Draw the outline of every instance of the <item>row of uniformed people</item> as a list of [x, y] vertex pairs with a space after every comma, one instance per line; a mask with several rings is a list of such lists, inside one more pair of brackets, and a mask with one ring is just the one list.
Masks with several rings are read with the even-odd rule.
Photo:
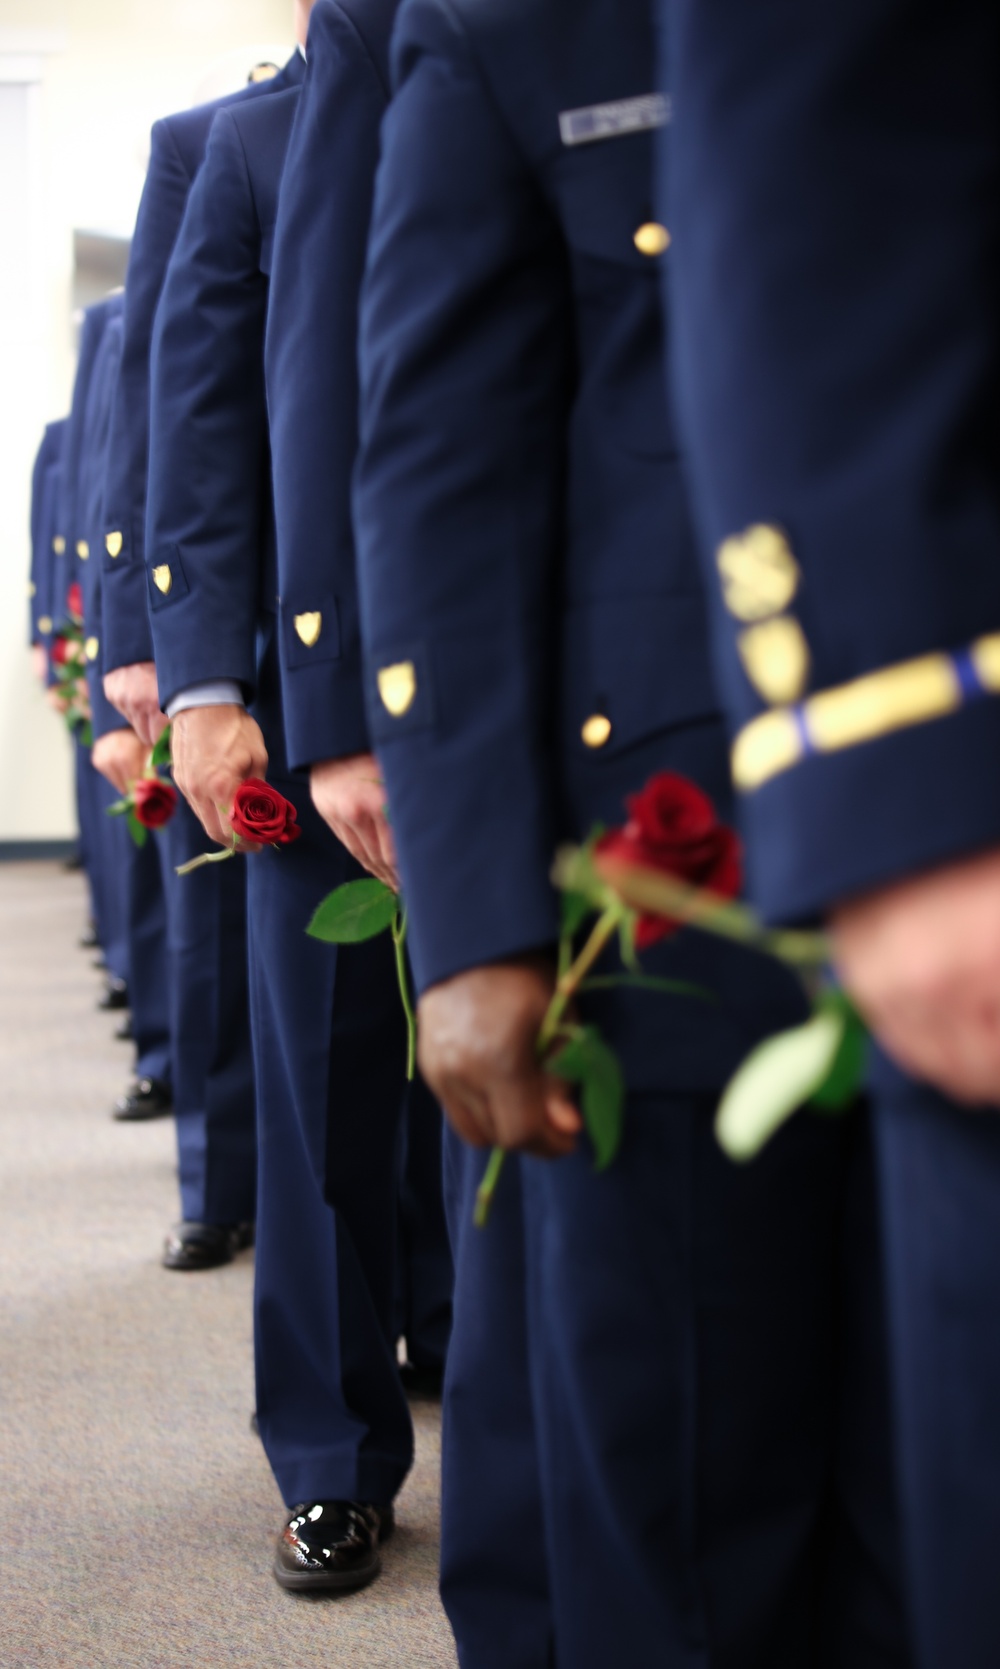
[[[662, 358], [671, 338], [658, 287], [669, 234], [654, 212], [653, 151], [669, 109], [656, 87], [652, 4], [590, 0], [315, 0], [303, 84], [225, 103], [185, 175], [183, 220], [150, 278], [137, 234], [124, 318], [127, 359], [133, 295], [147, 296], [140, 371], [151, 343], [149, 443], [132, 466], [114, 440], [102, 536], [105, 689], [137, 728], [172, 717], [175, 777], [209, 833], [225, 843], [234, 788], [264, 771], [300, 807], [304, 839], [249, 864], [251, 1001], [261, 1130], [256, 1329], [260, 1431], [290, 1509], [274, 1569], [286, 1587], [332, 1591], [372, 1575], [409, 1457], [409, 1427], [389, 1358], [386, 1176], [398, 1107], [399, 1023], [386, 944], [330, 954], [302, 937], [317, 897], [363, 866], [401, 887], [408, 906], [424, 1071], [449, 1113], [446, 1172], [457, 1295], [445, 1392], [442, 1591], [464, 1669], [585, 1669], [609, 1659], [781, 1669], [908, 1662], [900, 1605], [874, 1212], [865, 1117], [794, 1124], [753, 1169], [733, 1171], [713, 1146], [712, 1112], [720, 1087], [752, 1043], [804, 1011], [795, 982], [752, 953], [683, 934], [649, 954], [649, 971], [712, 988], [717, 1003], [693, 1007], [615, 988], [584, 1000], [623, 1060], [629, 1091], [625, 1143], [613, 1169], [596, 1176], [577, 1119], [537, 1065], [533, 1043], [553, 989], [557, 909], [548, 874], [556, 844], [620, 816], [625, 793], [662, 768], [692, 777], [731, 815], [727, 753], [683, 472], [664, 392]], [[484, 1145], [516, 1148], [487, 1232], [470, 1226]], [[141, 435], [142, 411], [125, 407], [115, 433]], [[152, 172], [138, 231], [154, 223]]]
[[[232, 104], [215, 125], [162, 292], [153, 350], [150, 490], [106, 515], [105, 642], [113, 641], [113, 586], [147, 587], [156, 683], [143, 645], [110, 663], [108, 689], [133, 714], [174, 713], [178, 781], [217, 839], [236, 783], [266, 768], [299, 804], [307, 775], [318, 818], [301, 851], [250, 870], [258, 1073], [274, 1072], [283, 1042], [317, 1037], [302, 913], [348, 864], [324, 829], [376, 874], [401, 881], [410, 914], [424, 1068], [456, 1128], [445, 1154], [457, 1300], [445, 1400], [442, 1590], [464, 1669], [625, 1659], [706, 1666], [995, 1662], [987, 1564], [993, 1491], [989, 1343], [962, 1295], [970, 1276], [986, 1307], [994, 1264], [983, 1222], [996, 1135], [892, 1079], [878, 1126], [887, 1217], [897, 1430], [889, 1430], [877, 1228], [864, 1109], [839, 1126], [801, 1120], [750, 1171], [730, 1171], [710, 1139], [714, 1098], [748, 1045], [801, 1013], [799, 993], [752, 953], [681, 936], [649, 955], [649, 970], [711, 987], [719, 1002], [694, 1012], [630, 990], [585, 1000], [623, 1058], [630, 1095], [623, 1156], [599, 1177], [532, 1048], [555, 978], [556, 908], [547, 877], [555, 844], [619, 817], [623, 794], [663, 767], [694, 777], [733, 816], [723, 703], [732, 711], [759, 895], [775, 916], [821, 909], [847, 892], [992, 839], [993, 800], [973, 743], [989, 740], [988, 659], [962, 661], [951, 680], [917, 675], [867, 706], [845, 687], [840, 745], [823, 743], [822, 708], [786, 713], [813, 661], [820, 686], [870, 669], [881, 634], [899, 657], [932, 647], [943, 594], [970, 642], [981, 627], [981, 586], [954, 597], [928, 558], [912, 612], [895, 570], [867, 613], [830, 537], [831, 481], [850, 510], [860, 560], [878, 572], [887, 534], [853, 449], [869, 434], [865, 409], [841, 394], [832, 419], [817, 391], [866, 349], [862, 281], [831, 349], [816, 304], [858, 259], [837, 230], [869, 235], [887, 207], [918, 238], [920, 185], [881, 199], [878, 173], [857, 208], [837, 171], [837, 102], [807, 96], [816, 38], [763, 32], [735, 6], [673, 7], [678, 57], [657, 75], [651, 0], [402, 0], [316, 0], [301, 95]], [[355, 1193], [354, 1169], [379, 1161], [331, 1101], [321, 1117], [305, 1064], [283, 1062], [294, 1096], [265, 1113], [262, 1217], [304, 1197], [303, 1256], [324, 1265], [296, 1312], [288, 1375], [308, 1431], [341, 1430], [322, 1361], [351, 1302], [378, 1302], [377, 1213]], [[278, 1551], [279, 1579], [322, 1589], [371, 1574], [405, 1456], [376, 1350], [338, 1353], [339, 1390], [371, 1390], [371, 1422], [309, 1477], [289, 1460], [268, 1374], [285, 1289], [262, 1272], [257, 1321], [262, 1429], [284, 1488], [321, 1479], [329, 1500], [304, 1487]], [[659, 283], [673, 259], [680, 227], [680, 388], [705, 549], [736, 533], [733, 595], [792, 589], [746, 617], [702, 591], [684, 467], [663, 388], [676, 337]], [[943, 499], [920, 490], [927, 447], [899, 380], [876, 355], [877, 376], [845, 385], [900, 402], [886, 464], [923, 551], [921, 516], [976, 497], [960, 451], [941, 443], [958, 477]], [[470, 1228], [482, 1146], [495, 1140], [517, 1150], [485, 1235]], [[831, 62], [867, 64], [862, 6], [845, 6]], [[981, 793], [925, 799], [924, 738], [936, 780], [968, 761]], [[901, 1603], [893, 1457], [901, 1452], [908, 1612]], [[950, 113], [982, 162], [984, 98]], [[385, 985], [374, 952], [335, 969], [339, 980]], [[809, 644], [795, 613], [800, 567], [831, 604], [827, 622], [801, 591]], [[676, 195], [658, 212], [652, 157], [658, 139]], [[894, 104], [868, 76], [892, 169]], [[377, 1099], [383, 1057], [363, 1043], [356, 1072]], [[797, 562], [770, 523], [800, 520], [808, 533]], [[921, 332], [889, 281], [893, 329]], [[724, 676], [717, 695], [707, 643], [713, 610]], [[747, 261], [749, 308], [729, 306], [729, 286]], [[670, 125], [670, 74], [689, 124]], [[954, 1349], [946, 1396], [935, 1353]], [[737, 47], [761, 75], [730, 74]]]
[[[167, 907], [173, 1074], [183, 1214], [164, 1255], [171, 1267], [204, 1267], [231, 1255], [256, 1230], [255, 1338], [258, 1430], [293, 1520], [303, 1514], [331, 1553], [322, 1571], [303, 1570], [289, 1529], [279, 1544], [276, 1573], [288, 1588], [350, 1589], [371, 1578], [413, 1450], [407, 1394], [439, 1385], [450, 1328], [452, 1267], [442, 1207], [440, 1111], [421, 1083], [405, 1084], [405, 1032], [389, 940], [345, 957], [305, 937], [305, 925], [323, 895], [360, 870], [312, 808], [302, 779], [286, 786], [300, 813], [304, 838], [271, 862], [209, 866], [179, 880], [175, 867], [209, 846], [202, 825], [186, 805], [140, 857], [150, 856]], [[222, 605], [267, 649], [266, 567], [274, 542], [264, 483], [263, 312], [277, 185], [305, 67], [298, 51], [283, 71], [226, 100], [157, 123], [124, 294], [87, 311], [74, 399], [86, 444], [63, 458], [64, 474], [97, 507], [90, 521], [73, 507], [53, 545], [58, 596], [80, 575], [97, 761], [121, 792], [135, 782], [162, 727], [148, 603], [166, 594], [146, 581], [142, 560], [145, 513], [155, 519], [158, 483], [168, 482], [179, 515], [188, 489], [206, 493], [192, 509], [208, 549], [235, 512], [244, 541]], [[222, 352], [169, 354], [177, 421], [170, 422], [170, 376], [158, 373], [150, 394], [154, 320], [169, 328], [172, 296], [210, 272], [221, 307], [251, 303]], [[191, 714], [226, 718], [217, 682], [234, 671], [221, 636], [218, 662], [193, 638], [212, 686], [169, 706], [180, 780]], [[280, 716], [262, 678], [257, 707], [277, 772]], [[200, 400], [217, 403], [218, 431], [197, 429]], [[155, 947], [144, 940], [129, 964], [130, 990]], [[257, 132], [252, 178], [231, 170]], [[120, 879], [128, 847], [101, 870]], [[303, 43], [309, 6], [298, 5], [296, 20]], [[396, 1354], [401, 1336], [409, 1358], [401, 1373]], [[75, 567], [59, 563], [66, 549], [77, 552]]]

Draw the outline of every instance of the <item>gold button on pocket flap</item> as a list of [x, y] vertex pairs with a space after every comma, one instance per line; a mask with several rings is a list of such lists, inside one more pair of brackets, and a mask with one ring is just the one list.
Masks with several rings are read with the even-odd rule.
[[758, 523], [746, 529], [743, 534], [730, 537], [719, 546], [716, 559], [727, 609], [738, 619], [748, 621], [760, 620], [781, 613], [791, 602], [798, 588], [800, 572], [786, 537], [779, 527]]
[[61, 556], [65, 554], [66, 546], [66, 542], [64, 536], [57, 536], [53, 538], [52, 547], [54, 554]]
[[85, 646], [85, 654], [87, 659], [92, 662], [96, 660], [99, 652], [99, 641], [97, 637], [91, 636], [86, 641]]
[[297, 635], [304, 645], [310, 648], [314, 646], [320, 637], [322, 626], [322, 613], [318, 611], [300, 613], [294, 617], [294, 627]]
[[76, 546], [76, 553], [81, 560], [85, 560], [89, 559], [90, 551], [88, 542], [84, 540], [79, 540]]
[[108, 554], [113, 560], [120, 555], [123, 548], [123, 535], [119, 530], [107, 533], [105, 543]]
[[413, 705], [417, 692], [416, 672], [413, 662], [407, 661], [381, 668], [377, 676], [377, 686], [383, 705], [392, 717], [400, 718], [405, 715]]
[[53, 622], [50, 616], [41, 616], [38, 621], [38, 629], [44, 634], [50, 634], [53, 628]]
[[170, 592], [173, 582], [173, 575], [169, 565], [164, 564], [153, 568], [152, 573], [153, 581], [159, 591], [165, 596]]
[[585, 746], [591, 749], [598, 749], [606, 745], [612, 733], [611, 721], [603, 714], [594, 714], [587, 719], [581, 729], [581, 736]]
[[738, 639], [738, 649], [748, 677], [760, 695], [771, 705], [787, 705], [800, 700], [806, 687], [810, 666], [810, 655], [805, 636], [798, 621], [791, 616], [783, 616], [749, 627]]
[[641, 224], [634, 234], [633, 240], [636, 248], [642, 255], [651, 258], [658, 257], [666, 251], [671, 241], [670, 233], [665, 226], [655, 222], [649, 222]]

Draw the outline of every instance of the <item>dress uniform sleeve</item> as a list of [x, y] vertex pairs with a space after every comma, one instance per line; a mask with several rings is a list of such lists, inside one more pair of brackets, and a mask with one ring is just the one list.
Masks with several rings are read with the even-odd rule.
[[150, 356], [153, 325], [168, 266], [180, 229], [191, 184], [191, 177], [165, 120], [152, 128], [150, 160], [131, 247], [126, 285], [123, 354], [112, 414], [105, 502], [106, 511], [100, 558], [105, 569], [103, 589], [103, 645], [107, 671], [153, 659], [144, 562], [144, 533], [149, 441]]
[[555, 902], [548, 879], [555, 844], [547, 644], [561, 500], [567, 352], [561, 248], [549, 213], [479, 74], [465, 38], [444, 5], [419, 0], [400, 11], [394, 50], [396, 91], [387, 117], [361, 316], [362, 436], [355, 504], [363, 623], [369, 667], [369, 714], [374, 744], [384, 769], [410, 915], [415, 976], [421, 989], [465, 968], [549, 943], [557, 933]]
[[268, 471], [263, 373], [263, 346], [267, 288], [259, 269], [259, 232], [243, 148], [232, 117], [224, 110], [215, 119], [205, 161], [192, 190], [182, 227], [169, 267], [154, 329], [151, 380], [150, 459], [146, 531], [148, 589], [161, 701], [164, 706], [183, 688], [215, 678], [232, 678], [249, 692], [254, 686], [262, 491]]
[[341, 8], [327, 7], [313, 16], [306, 82], [289, 150], [276, 225], [266, 363], [278, 546], [282, 693], [289, 762], [294, 768], [366, 751], [370, 745], [364, 708], [355, 549], [351, 513], [351, 478], [357, 451], [358, 401], [357, 358], [358, 310], [386, 90], [363, 41]]
[[666, 175], [678, 406], [689, 454], [716, 630], [717, 664], [734, 731], [733, 772], [743, 794], [755, 894], [771, 916], [807, 917], [840, 899], [1000, 841], [1000, 426], [997, 415], [1000, 350], [1000, 144], [996, 89], [1000, 11], [971, 0], [929, 7], [912, 0], [838, 0], [818, 8], [777, 0], [666, 0], [668, 73], [675, 94]]
[[29, 618], [28, 643], [32, 645], [41, 644], [45, 635], [39, 625], [39, 619], [45, 617], [45, 600], [48, 590], [45, 575], [51, 548], [46, 526], [46, 496], [51, 478], [52, 451], [47, 434], [39, 449], [32, 472], [30, 518], [30, 534], [31, 548], [28, 584]]

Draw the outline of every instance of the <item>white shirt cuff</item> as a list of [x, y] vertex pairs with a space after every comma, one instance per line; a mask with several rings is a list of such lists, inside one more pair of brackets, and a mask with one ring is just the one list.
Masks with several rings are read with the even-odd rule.
[[246, 707], [241, 687], [235, 680], [217, 679], [192, 685], [177, 693], [168, 704], [166, 711], [168, 719], [173, 720], [179, 713], [189, 709], [231, 704]]

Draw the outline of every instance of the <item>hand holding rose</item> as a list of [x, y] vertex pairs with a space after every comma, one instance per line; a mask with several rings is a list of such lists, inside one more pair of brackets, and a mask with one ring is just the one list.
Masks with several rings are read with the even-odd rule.
[[311, 796], [316, 809], [338, 839], [369, 872], [395, 892], [400, 890], [392, 833], [385, 812], [385, 791], [378, 762], [372, 755], [364, 754], [314, 765], [310, 775]]
[[174, 780], [204, 826], [209, 837], [222, 846], [230, 846], [234, 832], [229, 813], [239, 788], [249, 779], [264, 779], [269, 761], [263, 736], [255, 720], [241, 707], [232, 704], [189, 709], [178, 714], [172, 724], [172, 752]]

